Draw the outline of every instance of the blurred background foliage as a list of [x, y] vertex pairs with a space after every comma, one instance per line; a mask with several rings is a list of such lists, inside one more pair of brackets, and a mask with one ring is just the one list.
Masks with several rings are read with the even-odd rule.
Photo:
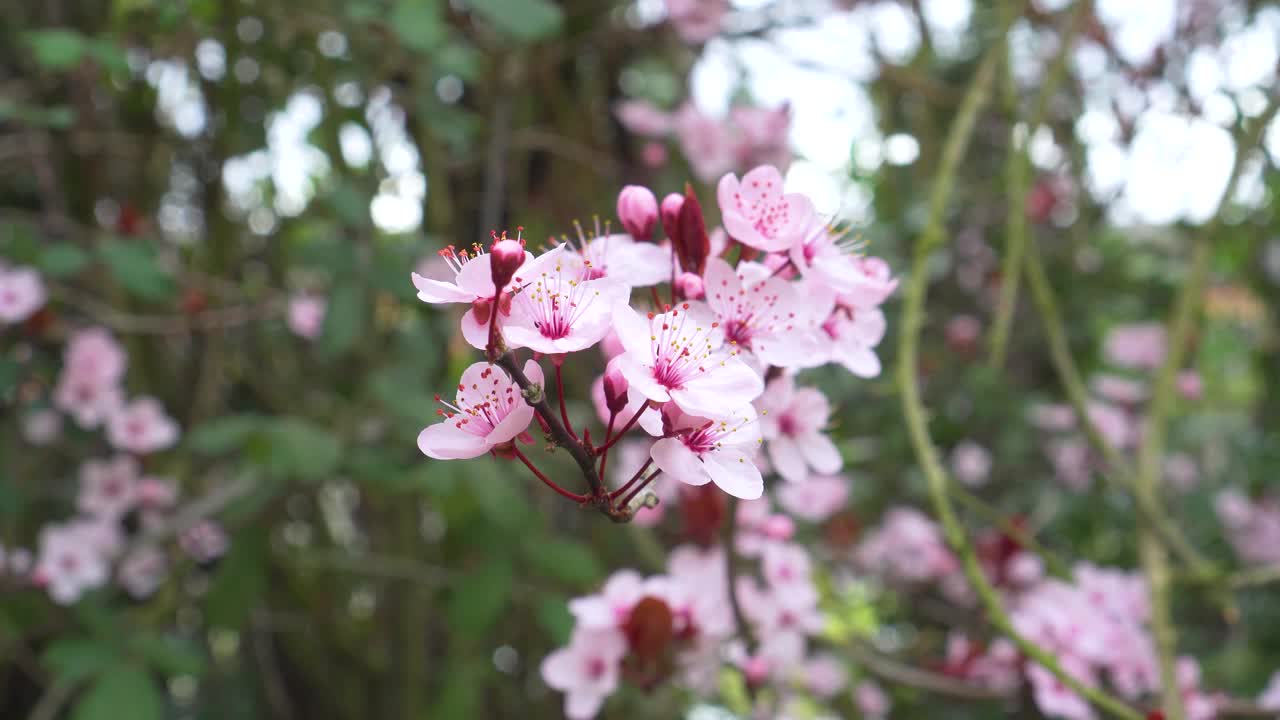
[[[148, 470], [180, 479], [185, 497], [214, 496], [234, 542], [214, 567], [182, 566], [154, 597], [136, 602], [109, 588], [63, 609], [33, 591], [0, 592], [0, 716], [88, 720], [182, 718], [396, 718], [559, 717], [560, 699], [537, 678], [537, 662], [569, 633], [567, 602], [622, 566], [657, 571], [680, 528], [623, 528], [569, 508], [503, 461], [426, 462], [413, 439], [435, 416], [432, 396], [476, 357], [456, 335], [456, 316], [419, 305], [408, 273], [437, 250], [522, 224], [534, 239], [572, 231], [572, 220], [609, 219], [620, 184], [640, 181], [661, 193], [679, 190], [691, 172], [680, 157], [653, 169], [611, 111], [624, 96], [675, 106], [697, 54], [666, 29], [641, 24], [629, 4], [591, 0], [114, 0], [0, 1], [0, 257], [43, 273], [57, 309], [1, 337], [0, 536], [7, 547], [30, 542], [42, 522], [70, 511], [78, 460], [101, 452], [100, 439], [73, 433], [51, 452], [32, 452], [16, 431], [26, 388], [48, 387], [68, 328], [96, 323], [112, 328], [130, 349], [129, 388], [158, 396], [185, 430], [179, 448], [150, 459]], [[996, 465], [981, 495], [1005, 514], [1031, 517], [1042, 541], [1061, 556], [1132, 567], [1133, 510], [1126, 496], [1098, 484], [1080, 495], [1061, 489], [1041, 451], [1042, 434], [1024, 421], [1031, 404], [1063, 400], [1031, 304], [1018, 304], [1006, 367], [990, 368], [982, 341], [947, 330], [956, 315], [989, 316], [999, 263], [980, 263], [976, 281], [959, 278], [978, 255], [1001, 247], [1009, 196], [1002, 180], [1010, 133], [1009, 106], [998, 103], [985, 114], [959, 179], [947, 250], [937, 258], [922, 361], [935, 438], [944, 451], [967, 439], [990, 447]], [[1210, 502], [1218, 487], [1271, 488], [1280, 447], [1274, 324], [1278, 179], [1271, 154], [1249, 213], [1231, 208], [1213, 240], [1214, 287], [1194, 352], [1206, 399], [1180, 411], [1174, 437], [1203, 468], [1196, 489], [1168, 498], [1175, 518], [1199, 547], [1234, 565]], [[1032, 227], [1062, 303], [1070, 345], [1087, 376], [1101, 368], [1101, 338], [1114, 324], [1161, 319], [1184, 272], [1190, 226], [1115, 227], [1104, 202], [1084, 192], [1080, 161], [1065, 214]], [[943, 137], [977, 57], [943, 57], [922, 43], [910, 58], [885, 65], [868, 89], [882, 134], [906, 133], [918, 142], [918, 160], [873, 168], [847, 163], [843, 179], [872, 199], [861, 234], [898, 269], [920, 228]], [[924, 498], [889, 375], [868, 383], [832, 370], [816, 380], [839, 403], [837, 434], [853, 480], [852, 511], [812, 533], [835, 558], [887, 507]], [[1227, 616], [1203, 593], [1177, 596], [1185, 648], [1203, 659], [1211, 686], [1251, 694], [1280, 663], [1280, 606], [1271, 590], [1241, 593], [1237, 615]], [[901, 644], [940, 657], [947, 628], [978, 625], [979, 617], [929, 617], [938, 599], [879, 595], [849, 601], [850, 624], [893, 631]], [[290, 335], [283, 320], [288, 296], [302, 291], [328, 298], [322, 332], [314, 343]], [[623, 691], [607, 716], [675, 718], [685, 703], [672, 692]], [[1057, 146], [1078, 154], [1074, 126], [1086, 87], [1069, 80], [1046, 120]], [[976, 1], [966, 43], [989, 43], [998, 8]], [[919, 690], [895, 689], [905, 717], [940, 712]], [[1150, 74], [1176, 76], [1177, 43]], [[1001, 716], [979, 703], [947, 717]], [[1031, 10], [1025, 22], [1052, 29], [1058, 18]], [[570, 378], [584, 399], [590, 373]], [[851, 157], [857, 148], [830, 146], [832, 156]]]

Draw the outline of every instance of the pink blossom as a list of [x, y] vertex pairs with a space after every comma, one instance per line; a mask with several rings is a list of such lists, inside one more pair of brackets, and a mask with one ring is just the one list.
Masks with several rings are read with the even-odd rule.
[[679, 308], [644, 318], [628, 306], [620, 304], [614, 313], [614, 328], [627, 352], [614, 360], [629, 383], [629, 391], [659, 403], [674, 402], [679, 408], [692, 415], [712, 418], [730, 415], [749, 405], [764, 389], [760, 376], [737, 357], [737, 350], [724, 347], [724, 334], [705, 305], [686, 303]]
[[585, 720], [593, 717], [600, 711], [605, 699], [618, 688], [620, 662], [628, 652], [627, 640], [619, 631], [598, 631], [576, 630], [568, 646], [552, 653], [543, 660], [540, 668], [541, 676], [548, 686], [565, 693], [565, 715], [572, 720]]
[[121, 560], [117, 573], [117, 579], [121, 586], [134, 598], [141, 599], [152, 595], [162, 584], [168, 572], [167, 556], [154, 545], [146, 545], [131, 552]]
[[1045, 448], [1050, 462], [1054, 469], [1056, 478], [1073, 491], [1081, 492], [1087, 489], [1091, 480], [1089, 448], [1084, 440], [1077, 438], [1053, 440]]
[[1280, 711], [1280, 671], [1272, 674], [1267, 685], [1257, 699], [1257, 704], [1263, 709]]
[[308, 340], [313, 340], [320, 336], [327, 308], [327, 299], [318, 296], [305, 294], [299, 294], [291, 297], [288, 304], [287, 313], [287, 323], [290, 330], [296, 335]]
[[790, 248], [789, 257], [792, 264], [806, 277], [811, 277], [824, 284], [837, 294], [847, 294], [859, 289], [864, 282], [859, 276], [863, 274], [861, 265], [854, 253], [858, 242], [849, 240], [829, 225], [826, 220], [815, 214], [811, 218], [807, 227], [802, 233], [799, 241]]
[[750, 457], [761, 440], [755, 411], [747, 404], [736, 413], [724, 419], [713, 420], [682, 414], [677, 415], [671, 424], [674, 435], [660, 439], [652, 447], [651, 456], [659, 469], [679, 481], [691, 485], [701, 485], [711, 482], [728, 494], [747, 500], [759, 498], [763, 491], [763, 478]]
[[1235, 552], [1245, 562], [1251, 564], [1269, 564], [1280, 563], [1280, 504], [1270, 497], [1254, 502], [1237, 491], [1228, 489], [1219, 493], [1215, 500], [1215, 509], [1220, 521], [1224, 524], [1227, 537]]
[[762, 164], [785, 166], [791, 162], [791, 152], [788, 144], [791, 116], [789, 105], [784, 104], [775, 108], [736, 106], [731, 109], [729, 118], [736, 135], [735, 147], [738, 167], [750, 167]]
[[41, 308], [47, 300], [46, 290], [38, 273], [31, 268], [21, 267], [10, 268], [0, 267], [0, 324], [14, 324], [25, 320]]
[[1065, 431], [1074, 428], [1076, 421], [1075, 414], [1072, 408], [1066, 405], [1037, 403], [1030, 408], [1029, 416], [1030, 422], [1042, 430], [1049, 431]]
[[673, 254], [670, 246], [638, 241], [626, 234], [595, 235], [590, 238], [583, 237], [570, 252], [577, 255], [578, 264], [587, 264], [586, 275], [588, 280], [603, 277], [627, 288], [647, 287], [669, 281], [672, 275], [673, 263]]
[[813, 358], [821, 353], [822, 347], [817, 329], [806, 322], [803, 303], [812, 299], [802, 297], [789, 282], [773, 277], [763, 266], [756, 263], [740, 263], [736, 270], [721, 258], [709, 258], [704, 276], [706, 299], [728, 344], [751, 353], [761, 366], [800, 367], [813, 362]]
[[659, 577], [646, 580], [633, 570], [620, 570], [611, 575], [599, 593], [573, 599], [568, 604], [569, 609], [576, 619], [577, 627], [590, 631], [599, 631], [624, 628], [632, 609], [646, 596], [662, 596], [667, 586], [667, 579]]
[[[620, 429], [626, 423], [638, 412], [642, 412], [637, 423], [640, 428], [651, 436], [660, 437], [663, 433], [661, 413], [647, 407], [649, 402], [648, 398], [628, 388], [626, 404], [617, 413], [615, 419], [616, 429]], [[593, 404], [602, 423], [607, 424], [611, 415], [604, 390], [604, 375], [592, 383], [591, 393]], [[621, 375], [616, 359], [610, 361], [606, 368], [606, 373], [614, 371]]]
[[896, 289], [899, 282], [898, 278], [892, 276], [892, 272], [888, 264], [883, 259], [872, 256], [859, 256], [854, 259], [859, 272], [853, 276], [855, 280], [853, 289], [841, 295], [838, 301], [844, 306], [858, 308], [873, 308], [883, 304]]
[[913, 508], [895, 507], [885, 513], [881, 525], [867, 534], [857, 548], [857, 559], [861, 565], [892, 580], [915, 583], [942, 578], [958, 569], [958, 562], [947, 547], [939, 527], [931, 520]]
[[62, 417], [56, 412], [49, 409], [40, 409], [27, 412], [22, 416], [21, 429], [23, 438], [31, 445], [40, 447], [49, 445], [56, 441], [62, 431]]
[[[533, 418], [534, 410], [523, 398], [519, 385], [497, 366], [482, 362], [473, 364], [464, 371], [458, 385], [456, 404], [443, 403], [447, 409], [436, 410], [445, 419], [424, 429], [418, 436], [418, 446], [425, 455], [437, 459], [468, 459], [481, 456], [497, 446], [510, 441], [527, 429]], [[527, 360], [522, 370], [531, 382], [541, 385], [544, 381], [543, 371], [535, 361]]]
[[1121, 376], [1108, 374], [1102, 374], [1092, 378], [1091, 385], [1094, 392], [1105, 400], [1122, 405], [1133, 406], [1143, 401], [1146, 397], [1146, 386], [1142, 382]]
[[1157, 323], [1125, 325], [1112, 328], [1104, 340], [1104, 352], [1108, 361], [1122, 367], [1149, 370], [1157, 368], [1162, 364], [1167, 351], [1167, 343], [1166, 332], [1163, 326]]
[[68, 342], [64, 354], [64, 362], [63, 373], [91, 379], [107, 385], [119, 383], [123, 377], [127, 362], [127, 356], [123, 348], [108, 331], [102, 328], [89, 328], [75, 333]]
[[983, 485], [987, 482], [992, 466], [991, 454], [986, 448], [972, 441], [965, 441], [958, 444], [953, 450], [950, 457], [951, 471], [962, 484], [972, 487], [977, 487]]
[[1176, 379], [1176, 386], [1179, 393], [1185, 398], [1189, 400], [1200, 400], [1203, 396], [1203, 381], [1199, 373], [1193, 370], [1186, 370], [1179, 373]]
[[696, 627], [702, 636], [723, 637], [732, 633], [734, 621], [728, 598], [728, 585], [727, 568], [723, 552], [719, 547], [706, 550], [688, 545], [675, 548], [669, 555], [667, 563], [667, 575], [675, 585], [682, 589], [682, 601], [672, 608], [678, 618], [683, 617], [689, 626]]
[[719, 33], [723, 18], [728, 13], [729, 5], [727, 0], [665, 0], [668, 18], [683, 41], [693, 45], [704, 43]]
[[630, 100], [617, 103], [614, 107], [614, 114], [626, 129], [635, 134], [650, 137], [659, 137], [667, 135], [673, 130], [674, 120], [672, 114], [664, 111], [652, 104], [644, 101]]
[[658, 141], [650, 141], [643, 144], [641, 151], [641, 160], [645, 167], [655, 169], [660, 168], [666, 165], [669, 158], [669, 154], [666, 145]]
[[848, 672], [840, 658], [832, 653], [822, 653], [814, 656], [805, 663], [802, 675], [806, 687], [816, 696], [822, 698], [831, 698], [844, 689], [848, 682]]
[[1163, 466], [1165, 478], [1171, 488], [1180, 492], [1188, 492], [1196, 486], [1199, 476], [1199, 472], [1195, 460], [1185, 453], [1172, 453], [1164, 459]]
[[647, 242], [652, 240], [654, 230], [658, 222], [658, 204], [653, 192], [646, 187], [635, 185], [623, 186], [618, 196], [616, 206], [618, 218], [629, 235], [638, 241]]
[[[93, 522], [81, 521], [63, 525], [49, 525], [41, 532], [38, 555], [34, 571], [34, 578], [37, 584], [45, 588], [54, 601], [63, 605], [74, 603], [85, 592], [103, 585], [109, 577], [108, 559], [102, 543], [105, 531], [103, 526]], [[119, 540], [114, 540], [104, 547], [116, 546]]]
[[881, 720], [887, 716], [891, 706], [891, 701], [885, 692], [875, 683], [871, 681], [863, 681], [854, 689], [854, 701], [859, 711], [866, 720]]
[[167, 415], [159, 401], [151, 397], [141, 397], [132, 401], [110, 416], [107, 427], [107, 436], [112, 446], [118, 449], [138, 454], [146, 454], [169, 448], [177, 441], [179, 430], [175, 421]]
[[830, 359], [844, 366], [850, 373], [863, 378], [873, 378], [880, 374], [882, 367], [874, 349], [884, 337], [887, 326], [883, 312], [878, 309], [861, 309], [846, 308], [837, 311], [822, 327], [831, 341]]
[[203, 520], [188, 528], [179, 535], [179, 546], [199, 565], [205, 565], [224, 555], [230, 546], [230, 539], [220, 525], [208, 520]]
[[1177, 657], [1176, 666], [1176, 675], [1178, 684], [1182, 697], [1187, 720], [1215, 720], [1218, 715], [1218, 704], [1212, 695], [1205, 693], [1201, 687], [1201, 675], [1199, 663], [1193, 658], [1185, 656]]
[[[479, 300], [491, 300], [498, 294], [493, 279], [491, 255], [478, 242], [469, 250], [456, 250], [452, 245], [439, 253], [445, 261], [448, 269], [454, 276], [453, 281], [426, 278], [414, 272], [411, 276], [421, 301], [433, 304], [464, 303], [474, 303]], [[553, 267], [560, 259], [562, 245], [557, 247], [537, 257], [526, 251], [524, 263], [512, 278], [512, 285], [522, 284], [522, 277], [538, 276], [545, 268]]]
[[813, 205], [809, 198], [799, 193], [783, 193], [783, 178], [774, 166], [762, 165], [746, 173], [740, 180], [730, 172], [720, 179], [717, 189], [717, 196], [725, 229], [733, 238], [746, 245], [769, 252], [788, 251], [795, 243], [800, 242], [815, 213]]
[[122, 391], [118, 385], [107, 383], [91, 375], [68, 372], [64, 367], [53, 395], [54, 405], [72, 416], [80, 427], [87, 429], [96, 428], [118, 412], [123, 403]]
[[746, 557], [756, 557], [761, 555], [768, 546], [791, 539], [795, 533], [795, 524], [788, 516], [774, 513], [767, 496], [755, 500], [739, 502], [735, 516], [736, 528], [736, 549], [739, 554]]
[[608, 278], [591, 279], [591, 265], [571, 262], [567, 258], [535, 275], [525, 275], [524, 284], [514, 290], [510, 317], [503, 323], [502, 334], [509, 348], [527, 347], [538, 353], [561, 354], [583, 350], [599, 342], [610, 329], [614, 310], [627, 302], [629, 291], [627, 287]]
[[834, 443], [823, 432], [830, 419], [831, 410], [825, 395], [815, 388], [809, 387], [796, 388], [793, 376], [782, 374], [770, 382], [755, 405], [761, 413], [761, 431], [767, 442], [768, 455], [773, 467], [784, 479], [794, 482], [804, 481], [813, 472], [829, 475], [839, 471], [844, 463]]
[[127, 455], [118, 455], [109, 460], [88, 460], [80, 466], [80, 488], [77, 507], [85, 514], [111, 520], [115, 520], [134, 507], [137, 501], [137, 493], [139, 468], [136, 459]]
[[838, 512], [846, 505], [849, 496], [848, 479], [842, 476], [812, 476], [803, 482], [783, 484], [777, 488], [776, 495], [778, 502], [786, 511], [799, 518], [811, 522], [821, 522]]
[[[1096, 717], [1088, 702], [1082, 697], [1064, 685], [1050, 672], [1038, 664], [1030, 664], [1026, 670], [1033, 690], [1033, 696], [1039, 709], [1048, 716], [1070, 720], [1091, 720]], [[1088, 686], [1095, 686], [1098, 682], [1086, 663], [1070, 656], [1060, 656], [1059, 663], [1067, 673]]]
[[691, 103], [686, 103], [675, 113], [674, 128], [682, 150], [695, 176], [706, 183], [733, 169], [736, 163], [736, 154], [733, 140], [725, 127], [715, 119], [704, 114]]

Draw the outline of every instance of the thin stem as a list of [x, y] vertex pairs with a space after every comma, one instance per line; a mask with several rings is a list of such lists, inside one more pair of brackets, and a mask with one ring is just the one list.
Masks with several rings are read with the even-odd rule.
[[606, 441], [605, 445], [597, 449], [597, 453], [605, 452], [615, 444], [632, 428], [639, 418], [650, 406], [648, 402], [644, 402], [627, 423], [620, 429], [616, 435]]
[[627, 508], [635, 497], [644, 490], [663, 472], [659, 469], [654, 472], [646, 478], [618, 504], [622, 508]]
[[555, 368], [555, 372], [557, 384], [557, 389], [559, 397], [559, 408], [562, 420], [569, 434], [576, 438], [578, 437], [567, 414], [564, 383], [562, 377], [562, 364], [559, 362], [553, 362]]
[[499, 289], [493, 300], [490, 310], [489, 327], [488, 337], [485, 351], [487, 359], [491, 362], [495, 362], [501, 353], [499, 346], [498, 318], [503, 290]]
[[[1025, 126], [1025, 135], [1018, 146], [1019, 125], [1016, 121], [1016, 89], [1008, 72], [1006, 93], [1011, 112], [1011, 149], [1005, 167], [1007, 188], [1006, 247], [1001, 269], [1001, 283], [997, 308], [990, 338], [988, 363], [997, 370], [1004, 365], [1019, 288], [1023, 258], [1028, 241], [1026, 198], [1030, 167], [1029, 150], [1031, 139], [1045, 118], [1049, 102], [1066, 74], [1067, 60], [1075, 38], [1090, 15], [1092, 0], [1079, 0], [1073, 9], [1069, 25], [1062, 34], [1058, 50], [1046, 72], [1034, 106], [1034, 113]], [[1005, 54], [1006, 65], [1011, 62], [1006, 45]]]
[[1003, 606], [1002, 600], [987, 580], [963, 528], [957, 518], [947, 489], [948, 479], [929, 431], [918, 382], [919, 362], [919, 337], [924, 323], [924, 307], [928, 285], [927, 264], [932, 253], [942, 241], [945, 217], [958, 167], [973, 131], [979, 112], [987, 100], [1000, 53], [996, 48], [986, 53], [968, 90], [946, 140], [931, 199], [928, 223], [917, 243], [906, 289], [899, 349], [898, 379], [907, 426], [915, 451], [928, 482], [930, 497], [950, 544], [961, 557], [965, 571], [993, 625], [1012, 640], [1024, 654], [1054, 675], [1061, 683], [1111, 715], [1129, 720], [1142, 720], [1142, 715], [1106, 692], [1086, 685], [1065, 671], [1053, 655], [1017, 632]]
[[958, 500], [976, 514], [993, 524], [1003, 533], [1011, 538], [1026, 550], [1032, 551], [1042, 559], [1051, 574], [1060, 577], [1067, 577], [1071, 574], [1068, 565], [1053, 552], [1037, 540], [1034, 535], [1007, 518], [999, 509], [994, 507], [958, 483], [950, 483], [948, 487], [949, 492]]
[[610, 414], [606, 429], [606, 435], [605, 437], [606, 447], [599, 452], [600, 458], [599, 473], [602, 479], [607, 477], [606, 471], [608, 456], [608, 449], [607, 445], [613, 434], [613, 430], [617, 415], [616, 411], [610, 410]]
[[[1156, 375], [1153, 394], [1144, 425], [1134, 484], [1135, 494], [1147, 503], [1154, 503], [1159, 496], [1167, 430], [1175, 399], [1176, 378], [1185, 363], [1207, 283], [1212, 252], [1211, 240], [1221, 223], [1221, 211], [1231, 199], [1247, 154], [1252, 152], [1275, 112], [1280, 99], [1273, 99], [1269, 108], [1259, 119], [1252, 133], [1237, 142], [1234, 165], [1213, 220], [1196, 238], [1190, 261], [1190, 269], [1176, 299], [1168, 325], [1167, 353]], [[1151, 624], [1158, 654], [1161, 677], [1161, 706], [1167, 720], [1184, 720], [1186, 713], [1176, 669], [1177, 633], [1171, 614], [1171, 575], [1166, 554], [1149, 523], [1139, 527], [1141, 559], [1151, 598]]]
[[920, 689], [941, 695], [971, 700], [997, 700], [1009, 697], [1009, 693], [1003, 693], [945, 675], [928, 671], [905, 664], [860, 645], [854, 645], [849, 652], [850, 656], [858, 665], [879, 678], [896, 684]]
[[535, 466], [519, 449], [513, 445], [512, 450], [515, 456], [524, 463], [527, 468], [542, 482], [560, 495], [578, 503], [583, 503], [588, 500], [588, 496], [573, 493], [563, 488], [550, 479]]
[[653, 461], [650, 456], [645, 462], [625, 484], [611, 493], [611, 497], [617, 498], [628, 490], [641, 478], [651, 465]]

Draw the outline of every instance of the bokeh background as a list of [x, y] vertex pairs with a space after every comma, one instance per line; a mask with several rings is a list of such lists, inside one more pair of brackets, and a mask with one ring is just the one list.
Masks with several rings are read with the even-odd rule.
[[[568, 506], [500, 459], [445, 464], [422, 457], [414, 438], [436, 416], [433, 396], [478, 357], [457, 335], [457, 314], [419, 304], [408, 276], [450, 243], [464, 247], [520, 225], [534, 242], [613, 221], [618, 188], [630, 182], [678, 193], [688, 180], [709, 207], [719, 175], [769, 161], [900, 274], [925, 223], [944, 138], [984, 49], [1005, 42], [1009, 53], [958, 173], [942, 251], [931, 258], [921, 371], [935, 441], [984, 508], [1026, 525], [1053, 554], [1110, 566], [1136, 566], [1134, 501], [1092, 473], [1081, 439], [1044, 429], [1045, 410], [1066, 402], [1040, 313], [1003, 263], [1010, 232], [1026, 232], [1047, 268], [1068, 346], [1092, 392], [1136, 418], [1141, 401], [1114, 400], [1150, 378], [1142, 362], [1116, 361], [1116, 328], [1165, 320], [1197, 236], [1212, 244], [1209, 286], [1189, 359], [1199, 385], [1174, 409], [1162, 499], [1185, 536], [1223, 568], [1280, 563], [1275, 300], [1280, 290], [1280, 122], [1256, 128], [1278, 91], [1280, 7], [1254, 0], [1099, 0], [1078, 11], [1067, 2], [736, 0], [732, 2], [562, 0], [6, 0], [0, 9], [0, 263], [37, 269], [49, 296], [40, 311], [0, 327], [0, 547], [35, 549], [41, 528], [74, 515], [80, 463], [108, 454], [104, 440], [49, 410], [66, 339], [79, 327], [106, 327], [128, 351], [128, 394], [156, 396], [182, 431], [176, 446], [145, 458], [145, 471], [177, 481], [179, 525], [215, 519], [227, 542], [212, 557], [172, 550], [163, 579], [140, 595], [110, 583], [62, 605], [9, 570], [0, 574], [0, 718], [556, 718], [562, 698], [545, 687], [536, 666], [572, 627], [566, 604], [623, 566], [655, 571], [686, 530], [677, 516], [652, 529], [617, 525]], [[849, 503], [806, 537], [839, 569], [890, 507], [928, 506], [890, 371], [871, 381], [822, 370], [812, 375], [839, 407], [833, 433], [848, 464]], [[1253, 698], [1280, 664], [1280, 598], [1274, 585], [1246, 583], [1236, 590], [1175, 593], [1181, 649], [1200, 660], [1207, 686]], [[895, 589], [872, 584], [846, 612], [879, 650], [937, 670], [950, 629], [981, 626], [980, 612], [948, 604], [935, 588]], [[954, 701], [887, 681], [897, 717], [1007, 717], [1009, 705]], [[604, 717], [682, 718], [693, 700], [662, 688], [613, 697]], [[591, 417], [587, 387], [600, 368], [575, 367], [572, 412]], [[891, 300], [882, 360], [892, 368], [899, 301]]]

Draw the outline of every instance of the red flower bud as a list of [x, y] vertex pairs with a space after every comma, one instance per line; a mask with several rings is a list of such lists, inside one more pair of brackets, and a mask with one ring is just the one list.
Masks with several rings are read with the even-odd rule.
[[607, 407], [611, 413], [619, 413], [624, 409], [628, 401], [628, 384], [624, 376], [614, 363], [610, 363], [606, 370], [603, 380], [603, 386]]
[[628, 185], [621, 189], [617, 199], [617, 214], [626, 231], [637, 241], [650, 241], [657, 223], [659, 211], [656, 197], [647, 187]]
[[697, 274], [690, 272], [683, 272], [676, 280], [676, 289], [679, 296], [684, 299], [691, 300], [702, 299], [705, 295], [705, 289], [703, 279]]
[[660, 216], [663, 228], [668, 238], [673, 238], [677, 230], [677, 223], [680, 211], [684, 203], [684, 196], [677, 193], [671, 193], [665, 197], [662, 201], [660, 209]]
[[490, 268], [492, 280], [496, 288], [499, 292], [510, 283], [515, 273], [524, 262], [525, 258], [525, 250], [521, 243], [504, 238], [495, 242], [490, 250], [491, 260]]
[[690, 185], [686, 184], [685, 195], [675, 222], [675, 234], [668, 231], [676, 255], [682, 270], [700, 275], [704, 272], [707, 259], [710, 255], [710, 241], [700, 204]]
[[630, 649], [635, 658], [643, 664], [653, 663], [663, 657], [674, 636], [674, 618], [670, 607], [658, 597], [648, 596], [640, 600], [632, 609], [623, 628]]

